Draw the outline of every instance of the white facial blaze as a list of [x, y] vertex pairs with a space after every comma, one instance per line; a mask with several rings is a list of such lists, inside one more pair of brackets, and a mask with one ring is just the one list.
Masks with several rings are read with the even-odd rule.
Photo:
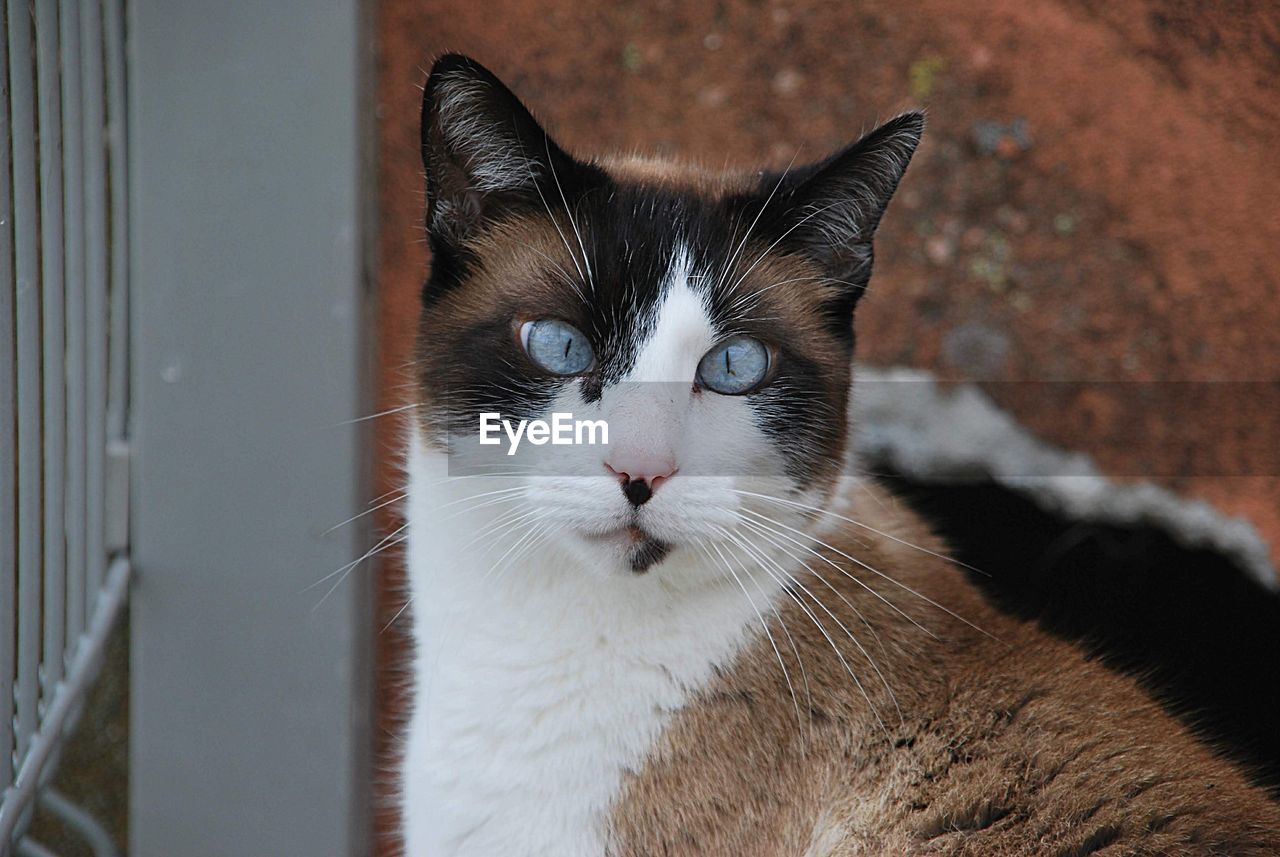
[[636, 360], [624, 382], [693, 383], [698, 363], [702, 356], [716, 342], [716, 333], [702, 296], [690, 287], [691, 261], [688, 251], [682, 248], [675, 253], [651, 335], [642, 345]]
[[702, 298], [689, 287], [690, 265], [688, 252], [681, 248], [675, 255], [647, 338], [640, 344], [636, 359], [629, 373], [621, 382], [606, 389], [602, 397], [601, 411], [611, 427], [613, 465], [638, 466], [661, 471], [681, 466], [683, 440], [689, 432], [696, 369], [701, 356], [715, 342], [715, 332]]

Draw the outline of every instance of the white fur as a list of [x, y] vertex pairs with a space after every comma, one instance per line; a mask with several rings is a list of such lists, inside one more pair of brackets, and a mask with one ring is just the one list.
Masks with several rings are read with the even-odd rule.
[[[641, 576], [628, 570], [624, 527], [634, 514], [596, 451], [582, 452], [571, 462], [553, 458], [559, 476], [449, 476], [446, 458], [414, 436], [409, 448], [408, 561], [416, 641], [415, 700], [403, 770], [403, 822], [408, 856], [449, 855], [598, 855], [604, 852], [607, 814], [628, 772], [640, 768], [668, 720], [759, 630], [781, 593], [775, 578], [751, 572], [752, 556], [720, 538], [717, 527], [732, 527], [742, 500], [730, 487], [746, 484], [735, 476], [673, 477], [638, 511], [641, 526], [676, 547], [666, 559]], [[687, 255], [677, 256], [656, 316], [638, 327], [645, 339], [630, 377], [589, 408], [574, 391], [555, 407], [583, 418], [610, 417], [611, 455], [642, 445], [646, 454], [672, 454], [682, 467], [696, 460], [729, 474], [745, 460], [767, 473], [782, 466], [756, 427], [745, 399], [695, 394], [692, 383], [698, 360], [716, 339], [700, 296], [690, 287]], [[785, 562], [785, 555], [761, 545], [760, 550]], [[719, 556], [695, 548], [715, 543]]]

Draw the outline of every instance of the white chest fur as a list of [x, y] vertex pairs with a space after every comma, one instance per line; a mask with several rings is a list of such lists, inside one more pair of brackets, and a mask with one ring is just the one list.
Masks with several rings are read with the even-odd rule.
[[580, 567], [554, 540], [505, 566], [499, 561], [508, 545], [487, 552], [478, 536], [499, 512], [457, 513], [469, 505], [457, 500], [478, 492], [464, 480], [447, 480], [442, 458], [420, 450], [416, 442], [411, 446], [408, 560], [417, 651], [414, 666], [414, 707], [402, 771], [404, 827], [408, 857], [444, 855], [590, 855], [603, 853], [605, 817], [626, 772], [640, 766], [666, 722], [759, 625], [758, 613], [777, 593], [760, 590], [748, 597], [732, 583], [676, 590], [667, 564], [684, 561], [678, 553], [644, 576], [604, 574]]

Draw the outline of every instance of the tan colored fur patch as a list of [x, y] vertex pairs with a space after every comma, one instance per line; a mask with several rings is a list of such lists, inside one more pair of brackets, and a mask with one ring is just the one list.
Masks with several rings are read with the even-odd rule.
[[[613, 855], [976, 855], [1198, 854], [1269, 855], [1280, 853], [1280, 808], [1166, 714], [1130, 679], [1110, 671], [1072, 647], [991, 608], [954, 565], [850, 524], [829, 541], [857, 562], [823, 550], [860, 583], [815, 560], [805, 583], [860, 641], [885, 678], [881, 682], [865, 656], [828, 620], [828, 630], [862, 684], [860, 691], [823, 635], [796, 604], [783, 602], [772, 632], [789, 631], [801, 657], [780, 647], [797, 687], [800, 720], [772, 648], [762, 639], [673, 722], [646, 766], [631, 778], [612, 815]], [[882, 492], [868, 487], [856, 514], [866, 525], [937, 553], [943, 549], [918, 520]], [[906, 591], [907, 586], [980, 627], [989, 637]]]

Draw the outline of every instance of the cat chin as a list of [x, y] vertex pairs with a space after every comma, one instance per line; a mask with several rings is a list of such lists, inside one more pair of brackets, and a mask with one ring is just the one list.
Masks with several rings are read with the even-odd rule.
[[667, 559], [675, 548], [673, 544], [657, 537], [635, 525], [628, 525], [603, 533], [577, 533], [574, 540], [577, 544], [579, 554], [588, 568], [600, 569], [609, 574], [643, 575], [653, 569]]

